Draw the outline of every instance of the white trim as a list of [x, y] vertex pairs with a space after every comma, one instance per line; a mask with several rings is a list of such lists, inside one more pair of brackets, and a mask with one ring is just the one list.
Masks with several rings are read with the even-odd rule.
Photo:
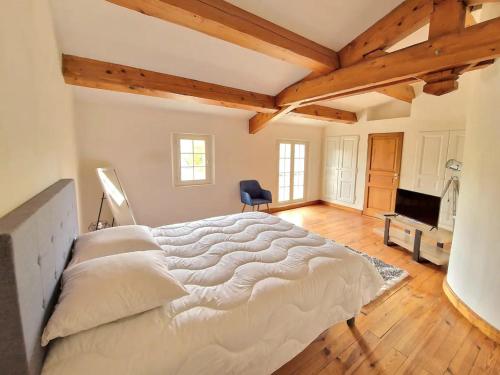
[[[214, 172], [214, 137], [211, 135], [182, 133], [172, 133], [172, 164], [173, 182], [174, 186], [179, 187], [206, 185], [213, 184], [215, 183]], [[206, 178], [203, 180], [197, 180], [181, 181], [180, 140], [182, 139], [197, 140], [201, 140], [205, 141]]]

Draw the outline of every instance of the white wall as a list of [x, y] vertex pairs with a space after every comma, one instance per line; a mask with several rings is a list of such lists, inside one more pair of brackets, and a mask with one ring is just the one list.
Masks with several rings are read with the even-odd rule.
[[466, 129], [467, 82], [471, 77], [464, 76], [460, 78], [461, 89], [441, 97], [437, 97], [421, 93], [421, 87], [417, 87], [417, 97], [412, 104], [410, 117], [367, 121], [367, 112], [360, 113], [358, 123], [349, 126], [343, 125], [328, 125], [324, 132], [324, 136], [351, 135], [360, 135], [358, 154], [358, 165], [355, 204], [349, 204], [342, 202], [334, 202], [336, 203], [363, 210], [368, 141], [368, 134], [374, 133], [397, 132], [404, 132], [404, 138], [400, 182], [400, 187], [409, 189], [413, 188], [416, 165], [417, 142], [419, 132], [424, 131], [458, 129]]
[[59, 179], [65, 177], [75, 177], [77, 166], [73, 119], [73, 105], [71, 92], [63, 82], [60, 65], [60, 53], [56, 45], [51, 17], [47, 0], [18, 0], [2, 2], [0, 15], [0, 202], [0, 216], [2, 216]]
[[[138, 222], [154, 226], [237, 212], [241, 209], [238, 181], [245, 179], [258, 179], [264, 187], [272, 190], [275, 202], [277, 197], [277, 139], [305, 140], [309, 142], [309, 159], [307, 200], [315, 200], [320, 198], [322, 127], [274, 124], [255, 135], [248, 134], [248, 123], [246, 119], [217, 115], [182, 112], [151, 107], [110, 101], [78, 100], [76, 104], [77, 124], [81, 169], [82, 229], [86, 228], [96, 218], [101, 191], [95, 173], [95, 167], [111, 165], [117, 168], [121, 180], [125, 188]], [[172, 182], [171, 137], [172, 132], [187, 133], [213, 134], [215, 138], [215, 185], [185, 187], [174, 187]]]
[[[494, 66], [480, 72], [470, 73], [475, 75], [469, 103], [469, 112], [467, 120], [467, 136], [465, 145], [464, 166], [454, 237], [447, 279], [452, 290], [473, 310], [480, 316], [498, 329], [500, 329], [500, 220], [498, 216], [500, 211], [500, 113], [499, 109], [500, 97], [500, 66], [498, 62]], [[489, 8], [485, 6], [483, 12], [493, 11], [493, 7]], [[496, 7], [496, 15], [500, 16], [500, 7]]]

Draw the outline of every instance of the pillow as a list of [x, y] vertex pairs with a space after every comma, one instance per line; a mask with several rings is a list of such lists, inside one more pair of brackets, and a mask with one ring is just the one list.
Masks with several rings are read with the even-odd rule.
[[57, 305], [44, 330], [42, 337], [42, 346], [46, 346], [50, 340], [59, 337], [63, 337], [153, 309], [182, 296], [188, 294], [180, 282], [175, 279], [168, 271], [164, 252], [159, 250], [133, 252], [102, 257], [82, 262], [64, 271], [63, 276], [63, 288]]
[[72, 266], [83, 261], [105, 256], [135, 251], [154, 250], [161, 250], [161, 248], [152, 236], [150, 228], [146, 226], [133, 225], [108, 228], [97, 231], [84, 234], [78, 237], [73, 252], [73, 257], [69, 265]]

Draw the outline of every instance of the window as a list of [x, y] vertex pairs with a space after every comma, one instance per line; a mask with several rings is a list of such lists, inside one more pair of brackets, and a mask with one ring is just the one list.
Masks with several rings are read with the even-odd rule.
[[213, 183], [213, 168], [212, 145], [213, 141], [211, 135], [174, 134], [173, 138], [174, 164], [174, 181], [177, 186], [208, 184]]
[[278, 201], [280, 202], [299, 201], [304, 199], [305, 195], [305, 176], [306, 154], [307, 150], [306, 143], [302, 142], [286, 141], [279, 141], [279, 188]]

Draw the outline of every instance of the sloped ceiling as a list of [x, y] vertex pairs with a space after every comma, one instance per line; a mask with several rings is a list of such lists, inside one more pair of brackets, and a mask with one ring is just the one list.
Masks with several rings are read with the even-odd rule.
[[[142, 68], [267, 94], [275, 95], [288, 86], [310, 73], [305, 69], [229, 43], [186, 28], [137, 13], [102, 0], [50, 0], [60, 49], [64, 53]], [[338, 50], [400, 3], [402, 0], [367, 1], [363, 0], [258, 0], [229, 0], [233, 4], [333, 49]], [[354, 97], [332, 102], [328, 104], [343, 109], [356, 111], [391, 99], [383, 95], [370, 93], [359, 97]], [[105, 93], [99, 90], [75, 89], [76, 97], [88, 100], [94, 95], [96, 100], [118, 100], [129, 94]], [[200, 104], [171, 102], [167, 107], [201, 111], [213, 111]], [[157, 99], [145, 97], [134, 102], [141, 103], [157, 103]], [[226, 111], [241, 117], [241, 111], [223, 108], [215, 112]]]

